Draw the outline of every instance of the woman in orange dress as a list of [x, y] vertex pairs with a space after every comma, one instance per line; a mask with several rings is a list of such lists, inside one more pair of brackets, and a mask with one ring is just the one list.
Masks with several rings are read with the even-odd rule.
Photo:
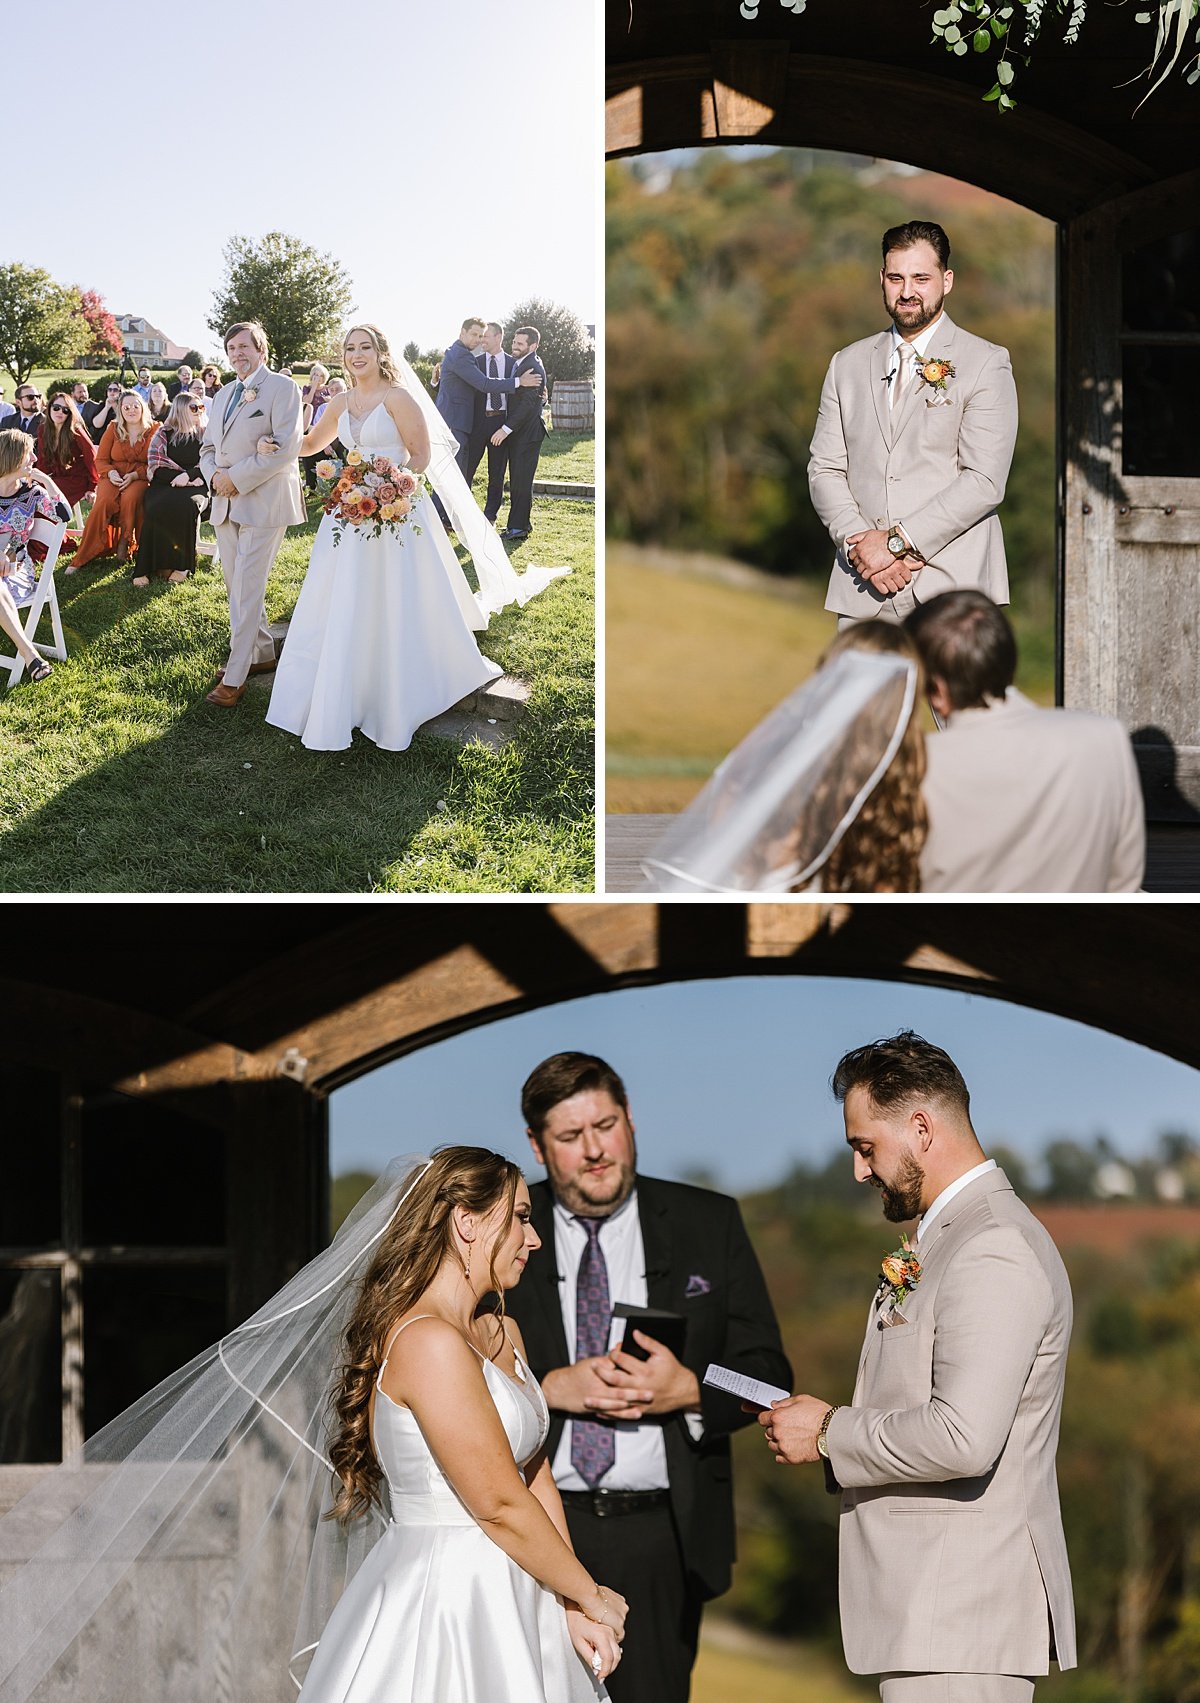
[[150, 439], [158, 428], [141, 396], [129, 389], [121, 395], [117, 420], [106, 428], [96, 453], [97, 484], [95, 500], [72, 565], [64, 571], [69, 574], [99, 557], [116, 552], [119, 564], [134, 555], [147, 486], [147, 457]]

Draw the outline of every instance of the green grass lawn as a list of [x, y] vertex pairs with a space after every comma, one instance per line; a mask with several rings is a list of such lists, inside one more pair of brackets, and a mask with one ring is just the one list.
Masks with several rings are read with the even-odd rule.
[[[679, 811], [694, 797], [721, 759], [812, 670], [836, 631], [834, 619], [823, 608], [825, 586], [811, 579], [785, 580], [739, 568], [728, 576], [718, 563], [610, 543], [606, 552], [606, 809], [615, 813]], [[1023, 660], [1017, 683], [1039, 702], [1053, 698], [1053, 645], [1044, 637], [1045, 614], [1026, 610], [1016, 615]]]
[[[187, 585], [134, 590], [125, 572], [106, 562], [58, 580], [69, 657], [42, 685], [23, 684], [0, 697], [0, 890], [11, 892], [550, 892], [591, 890], [594, 884], [594, 510], [591, 503], [538, 499], [534, 506], [535, 534], [511, 552], [514, 565], [569, 563], [574, 571], [526, 606], [496, 615], [479, 643], [490, 659], [531, 683], [530, 706], [515, 738], [497, 753], [478, 740], [466, 745], [419, 732], [407, 753], [384, 753], [359, 734], [347, 751], [317, 754], [263, 721], [271, 679], [253, 680], [237, 709], [222, 711], [203, 702], [226, 653], [228, 630], [223, 581], [207, 563]], [[267, 611], [272, 621], [288, 617], [299, 590], [316, 523], [289, 533], [270, 580]]]
[[595, 473], [594, 437], [591, 433], [585, 434], [554, 430], [547, 435], [544, 441], [537, 472], [537, 478], [548, 480], [568, 480], [589, 484], [594, 483]]

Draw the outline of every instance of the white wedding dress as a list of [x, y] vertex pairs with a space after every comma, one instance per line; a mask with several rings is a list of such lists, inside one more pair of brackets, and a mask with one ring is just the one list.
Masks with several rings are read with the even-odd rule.
[[[373, 1443], [390, 1492], [391, 1521], [338, 1603], [319, 1642], [301, 1692], [301, 1703], [595, 1703], [608, 1697], [572, 1647], [561, 1601], [509, 1558], [472, 1518], [439, 1468], [411, 1411], [394, 1403], [377, 1385]], [[550, 1418], [540, 1387], [518, 1357], [516, 1380], [480, 1355], [484, 1376], [518, 1466], [523, 1468], [545, 1443]]]
[[[356, 727], [382, 749], [406, 750], [416, 729], [503, 671], [480, 653], [472, 629], [486, 625], [431, 502], [424, 497], [414, 505], [411, 522], [402, 529], [402, 542], [387, 531], [374, 538], [346, 525], [335, 547], [332, 517], [322, 519], [278, 666], [266, 718], [267, 723], [298, 735], [310, 750], [347, 749]], [[407, 464], [407, 451], [383, 402], [358, 422], [347, 408], [342, 414], [338, 434], [345, 444]]]

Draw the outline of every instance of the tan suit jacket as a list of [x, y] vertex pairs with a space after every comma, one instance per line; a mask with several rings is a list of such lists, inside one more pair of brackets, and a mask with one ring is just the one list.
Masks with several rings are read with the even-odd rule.
[[921, 1278], [901, 1310], [904, 1322], [886, 1325], [888, 1303], [871, 1309], [852, 1407], [836, 1412], [826, 1432], [831, 1466], [843, 1490], [839, 1524], [841, 1618], [846, 1660], [853, 1673], [920, 1672], [1042, 1674], [1055, 1653], [1062, 1669], [1076, 1663], [1074, 1611], [1054, 1466], [1073, 1309], [1067, 1275], [1052, 1239], [1014, 1193], [1003, 1172], [995, 1169], [973, 1180], [940, 1212], [918, 1244]]
[[[211, 487], [214, 471], [227, 471], [239, 490], [233, 499], [212, 495], [212, 520], [215, 526], [228, 521], [251, 528], [280, 528], [304, 522], [306, 515], [297, 460], [303, 432], [301, 391], [291, 379], [265, 370], [258, 376], [252, 401], [244, 396], [226, 426], [224, 416], [235, 386], [223, 386], [212, 401], [200, 459], [201, 470]], [[258, 438], [273, 435], [280, 448], [268, 457], [255, 453]]]
[[945, 729], [926, 737], [927, 771], [923, 788], [930, 830], [920, 859], [923, 891], [966, 893], [1137, 892], [1143, 880], [1146, 844], [1143, 800], [1129, 737], [1117, 720], [1085, 712], [1040, 708], [1012, 688], [1003, 703], [953, 713]]
[[1003, 498], [1017, 433], [1017, 397], [1007, 350], [959, 329], [944, 312], [929, 343], [929, 358], [948, 358], [956, 368], [939, 403], [931, 387], [909, 378], [893, 410], [889, 409], [887, 377], [892, 368], [893, 340], [890, 330], [847, 347], [834, 355], [824, 383], [808, 466], [812, 502], [837, 547], [826, 603], [828, 610], [859, 619], [874, 618], [888, 601], [857, 575], [844, 554], [847, 534], [900, 523], [926, 562], [911, 582], [918, 603], [953, 589], [976, 588], [998, 603], [1008, 602], [1007, 567], [997, 510]]

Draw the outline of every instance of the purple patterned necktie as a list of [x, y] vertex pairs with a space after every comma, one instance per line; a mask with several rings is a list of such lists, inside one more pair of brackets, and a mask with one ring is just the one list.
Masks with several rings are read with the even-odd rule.
[[[576, 1299], [576, 1361], [608, 1352], [611, 1312], [607, 1266], [597, 1238], [604, 1220], [577, 1218], [589, 1237], [578, 1268]], [[594, 1487], [613, 1464], [615, 1457], [615, 1436], [610, 1424], [575, 1417], [572, 1425], [571, 1464], [589, 1486]]]

